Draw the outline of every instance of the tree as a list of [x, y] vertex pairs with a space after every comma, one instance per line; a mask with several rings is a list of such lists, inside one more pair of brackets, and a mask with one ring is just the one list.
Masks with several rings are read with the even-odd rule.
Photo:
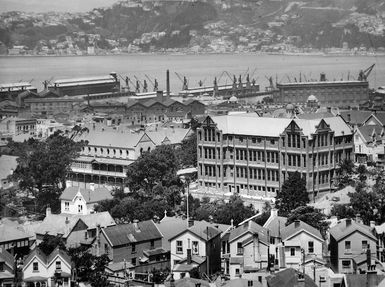
[[365, 182], [367, 178], [367, 169], [365, 165], [362, 164], [358, 166], [357, 171], [359, 175], [359, 179], [361, 182]]
[[354, 169], [354, 164], [351, 159], [346, 158], [339, 162], [338, 167], [339, 167], [336, 171], [336, 175], [338, 187], [341, 188], [342, 188], [350, 184], [352, 173], [353, 175]]
[[66, 175], [70, 170], [73, 159], [79, 156], [81, 149], [85, 144], [85, 142], [75, 142], [60, 132], [56, 132], [45, 140], [41, 141], [32, 138], [22, 143], [14, 142], [10, 142], [9, 146], [18, 157], [17, 161], [18, 165], [12, 176], [15, 181], [19, 181], [20, 188], [33, 194], [37, 199], [37, 205], [40, 212], [44, 210], [49, 204], [55, 212], [55, 208], [59, 207], [59, 203], [58, 199], [61, 191], [65, 188]]
[[243, 200], [237, 195], [232, 195], [229, 200], [229, 202], [223, 204], [219, 204], [213, 216], [215, 222], [223, 224], [230, 224], [232, 219], [235, 225], [239, 224], [244, 220], [256, 214], [256, 213], [252, 205], [245, 206]]
[[80, 246], [75, 248], [71, 248], [68, 250], [68, 254], [71, 258], [72, 262], [74, 263], [76, 272], [75, 273], [78, 281], [88, 281], [91, 276], [92, 276], [93, 272], [93, 267], [95, 259], [95, 256], [90, 253], [88, 247], [84, 246]]
[[332, 207], [331, 211], [331, 215], [333, 216], [335, 216], [339, 219], [348, 218], [354, 218], [356, 214], [355, 213], [351, 206], [348, 204], [336, 204]]
[[42, 241], [38, 246], [41, 251], [47, 256], [53, 252], [57, 247], [62, 250], [66, 250], [66, 246], [65, 246], [63, 238], [60, 236], [52, 236], [48, 234], [45, 234]]
[[178, 162], [173, 147], [170, 145], [163, 145], [155, 147], [155, 149], [149, 152], [144, 152], [134, 163], [129, 166], [127, 174], [127, 182], [131, 191], [135, 191], [144, 190], [149, 196], [152, 191], [153, 187], [159, 184], [166, 187], [174, 185], [181, 185], [179, 179], [176, 175], [178, 168]]
[[181, 147], [176, 150], [176, 157], [177, 157], [180, 168], [192, 167], [196, 167], [197, 165], [197, 135], [195, 132], [192, 134], [187, 138], [182, 141], [181, 146]]
[[266, 200], [264, 207], [263, 207], [261, 215], [254, 219], [255, 222], [262, 226], [263, 226], [270, 216], [271, 214], [271, 206], [269, 202], [267, 201]]
[[105, 271], [105, 266], [109, 263], [110, 259], [109, 259], [108, 255], [104, 254], [101, 256], [97, 257], [95, 256], [93, 261], [94, 263], [92, 272], [88, 278], [89, 281], [93, 287], [104, 287], [109, 286], [108, 280], [107, 279], [107, 275]]
[[353, 193], [349, 193], [351, 208], [356, 212], [354, 213], [359, 214], [365, 224], [369, 225], [371, 220], [377, 221], [377, 215], [374, 210], [381, 210], [381, 204], [379, 200], [378, 195], [375, 191], [367, 191], [365, 184], [360, 184], [356, 187], [356, 191]]
[[326, 215], [322, 213], [318, 210], [311, 206], [301, 206], [297, 208], [290, 212], [286, 225], [288, 225], [292, 223], [296, 220], [300, 220], [310, 225], [319, 230], [324, 237], [329, 226], [329, 223], [325, 221], [326, 217]]
[[289, 216], [290, 212], [298, 207], [306, 205], [309, 201], [308, 194], [306, 188], [306, 182], [301, 176], [299, 172], [295, 172], [289, 176], [287, 180], [285, 180], [282, 186], [281, 191], [278, 192], [276, 199], [276, 205], [278, 209], [281, 216]]

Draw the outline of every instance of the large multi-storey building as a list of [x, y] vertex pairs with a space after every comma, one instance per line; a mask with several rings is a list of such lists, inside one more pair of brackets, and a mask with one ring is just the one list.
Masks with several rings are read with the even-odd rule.
[[308, 192], [315, 196], [320, 192], [330, 191], [333, 187], [333, 180], [338, 163], [345, 158], [353, 159], [353, 133], [349, 126], [339, 117], [326, 118], [316, 120], [269, 118], [260, 117], [256, 114], [238, 114], [213, 117], [207, 116], [198, 130], [198, 179], [200, 187], [210, 189], [216, 192], [231, 193], [238, 193], [255, 197], [268, 198], [274, 197], [290, 174], [298, 171], [306, 181], [306, 185]]
[[305, 103], [310, 95], [314, 95], [319, 101], [322, 106], [350, 106], [355, 105], [357, 106], [369, 100], [369, 85], [368, 81], [355, 81], [351, 80], [337, 81], [328, 81], [323, 77], [321, 77], [321, 81], [315, 82], [303, 82], [285, 83], [277, 84], [278, 93], [275, 100], [276, 102], [285, 103]]

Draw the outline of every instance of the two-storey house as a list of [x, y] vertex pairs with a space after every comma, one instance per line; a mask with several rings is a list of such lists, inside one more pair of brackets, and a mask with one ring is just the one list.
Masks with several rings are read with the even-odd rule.
[[35, 248], [24, 261], [23, 270], [23, 281], [29, 286], [33, 287], [37, 285], [51, 287], [59, 285], [66, 287], [71, 287], [72, 269], [72, 263], [70, 258], [67, 253], [57, 248], [50, 254], [47, 257], [39, 248]]
[[[329, 230], [330, 236], [330, 242], [329, 246], [331, 266], [334, 271], [340, 273], [356, 273], [360, 270], [369, 270], [372, 265], [375, 265], [375, 261], [377, 260], [377, 240], [372, 228], [356, 221], [351, 219], [345, 219]], [[368, 262], [370, 258], [370, 263], [368, 269]]]
[[221, 270], [221, 253], [220, 238], [221, 230], [211, 223], [198, 221], [196, 222], [190, 221], [189, 226], [185, 228], [182, 232], [169, 239], [171, 244], [171, 269], [176, 280], [182, 278], [194, 268], [198, 268], [200, 272], [210, 275]]
[[107, 254], [114, 263], [125, 261], [132, 264], [134, 267], [138, 266], [142, 263], [144, 258], [149, 258], [145, 255], [145, 251], [161, 248], [162, 240], [162, 235], [156, 225], [152, 220], [144, 221], [140, 221], [134, 220], [133, 223], [111, 226], [103, 229], [100, 236], [100, 246], [101, 254]]
[[89, 188], [71, 187], [67, 187], [63, 192], [60, 197], [61, 203], [61, 213], [72, 214], [80, 214], [84, 215], [94, 213], [94, 206], [98, 203], [104, 200], [114, 199], [110, 191], [105, 187], [100, 187], [96, 188], [92, 182]]
[[311, 257], [312, 258], [323, 258], [323, 246], [324, 240], [319, 230], [300, 220], [296, 220], [281, 230], [282, 237], [282, 244], [283, 248], [281, 249], [284, 254], [285, 266], [291, 268], [298, 269], [303, 262], [303, 258]]
[[356, 162], [361, 163], [365, 163], [369, 161], [380, 165], [384, 164], [384, 136], [385, 132], [383, 127], [378, 125], [366, 125], [357, 128], [355, 134], [354, 138], [355, 152], [355, 158]]
[[250, 220], [230, 231], [229, 241], [230, 249], [230, 267], [229, 272], [230, 278], [240, 277], [245, 270], [254, 268], [258, 270], [266, 268], [268, 264], [269, 252], [269, 245], [268, 230], [253, 221]]

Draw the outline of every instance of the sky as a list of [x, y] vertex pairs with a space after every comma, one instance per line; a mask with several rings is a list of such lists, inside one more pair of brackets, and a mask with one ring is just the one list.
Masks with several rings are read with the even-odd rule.
[[46, 12], [50, 11], [67, 12], [84, 12], [92, 10], [93, 8], [110, 6], [110, 5], [118, 1], [116, 0], [0, 0], [0, 12], [14, 11], [37, 12]]

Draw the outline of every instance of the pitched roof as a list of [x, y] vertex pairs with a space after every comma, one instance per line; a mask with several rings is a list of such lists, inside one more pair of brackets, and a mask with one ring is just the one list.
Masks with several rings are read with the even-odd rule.
[[287, 218], [286, 217], [278, 216], [270, 216], [263, 226], [263, 227], [267, 228], [270, 232], [270, 235], [274, 237], [281, 237], [283, 228], [285, 228], [287, 220]]
[[[298, 286], [298, 280], [299, 272], [298, 272], [292, 268], [289, 268], [278, 272], [273, 275], [268, 276], [266, 277], [267, 283], [269, 287], [293, 287]], [[307, 275], [305, 273], [305, 285], [303, 286], [310, 287], [317, 287], [316, 283]]]
[[299, 232], [304, 231], [318, 238], [322, 241], [323, 241], [322, 235], [321, 234], [319, 230], [302, 221], [299, 220], [298, 222], [294, 222], [282, 229], [281, 233], [282, 235], [282, 240], [285, 240], [291, 237]]
[[383, 112], [377, 112], [379, 113], [374, 113], [373, 116], [377, 118], [382, 125], [385, 126], [385, 113]]
[[43, 253], [37, 246], [35, 249], [30, 252], [24, 261], [24, 268], [28, 265], [31, 260], [35, 257], [39, 258], [44, 264], [49, 264], [57, 257], [55, 256], [59, 256], [71, 266], [72, 264], [70, 256], [64, 251], [59, 249], [58, 247], [53, 250], [48, 256]]
[[63, 234], [63, 237], [66, 238], [78, 222], [80, 220], [86, 224], [89, 229], [93, 229], [100, 225], [101, 227], [105, 227], [115, 225], [115, 222], [111, 216], [108, 212], [99, 212], [101, 213], [96, 213], [85, 215], [61, 214], [50, 214], [45, 217], [43, 221], [37, 229], [35, 234], [45, 234], [54, 235]]
[[351, 134], [352, 132], [349, 126], [339, 117], [333, 117], [315, 120], [299, 119], [273, 118], [261, 117], [254, 113], [250, 113], [246, 114], [240, 114], [212, 117], [211, 119], [217, 124], [217, 128], [223, 131], [224, 134], [228, 134], [251, 135], [258, 136], [279, 137], [293, 120], [302, 131], [304, 135], [309, 137], [316, 132], [317, 125], [319, 125], [323, 119], [330, 127], [334, 131], [336, 136], [340, 136], [344, 134]]
[[161, 239], [162, 235], [155, 224], [151, 219], [147, 221], [142, 221], [137, 223], [137, 228], [135, 227], [135, 223], [123, 224], [121, 225], [111, 226], [104, 229], [102, 231], [113, 246], [119, 246], [125, 244], [154, 240], [155, 239]]
[[15, 156], [1, 155], [0, 158], [0, 180], [5, 179], [10, 175], [12, 174], [12, 169], [15, 170], [17, 166], [17, 158], [19, 158]]
[[156, 131], [147, 131], [146, 133], [156, 145], [159, 145], [167, 143], [168, 140], [170, 144], [177, 144], [181, 143], [184, 138], [186, 138], [191, 131], [191, 129], [175, 128], [161, 128]]
[[[240, 278], [235, 278], [237, 279], [232, 279], [226, 282], [224, 286], [223, 284], [223, 287], [245, 287], [249, 286], [248, 284], [249, 280], [248, 279]], [[253, 281], [253, 287], [261, 287], [263, 286], [261, 282], [255, 281]]]
[[83, 140], [88, 141], [88, 146], [101, 146], [114, 148], [134, 148], [138, 143], [144, 134], [143, 132], [139, 133], [134, 133], [111, 131], [95, 131], [91, 130], [87, 133], [85, 133], [76, 138], [79, 140]]
[[94, 192], [90, 189], [86, 189], [78, 187], [67, 187], [63, 192], [60, 197], [61, 200], [67, 200], [72, 201], [78, 193], [79, 192], [86, 202], [87, 204], [92, 203], [96, 203], [102, 201], [102, 200], [113, 199], [113, 197], [108, 189], [104, 187], [95, 188]]
[[4, 248], [0, 248], [0, 262], [4, 262], [6, 264], [13, 270], [14, 268], [15, 259], [14, 258], [11, 253], [10, 253]]
[[165, 216], [158, 224], [157, 222], [157, 226], [163, 236], [162, 241], [162, 247], [168, 250], [170, 250], [170, 244], [169, 240], [186, 229], [187, 225], [187, 220], [181, 219], [183, 218], [173, 217], [169, 217]]
[[[340, 115], [344, 120], [346, 122], [353, 125], [362, 125], [364, 122], [372, 113], [371, 111], [354, 110], [351, 110], [347, 111], [342, 111], [341, 110]], [[350, 116], [350, 122], [349, 119], [349, 114]]]
[[349, 235], [355, 232], [359, 232], [370, 238], [374, 240], [376, 240], [376, 238], [371, 231], [371, 227], [358, 223], [352, 219], [348, 220], [349, 219], [343, 219], [341, 222], [329, 230], [330, 235], [333, 236], [336, 241], [339, 241]]
[[222, 232], [220, 228], [219, 230], [219, 225], [205, 221], [194, 221], [193, 226], [189, 227], [185, 227], [182, 231], [170, 238], [169, 241], [170, 241], [179, 236], [187, 232], [191, 232], [192, 233], [200, 238], [205, 241], [208, 241], [217, 236]]
[[115, 272], [126, 269], [130, 269], [134, 267], [130, 262], [121, 261], [121, 262], [112, 263], [112, 262], [107, 265], [106, 266], [105, 268], [110, 270], [114, 272]]
[[24, 239], [28, 239], [30, 236], [26, 233], [24, 231], [21, 226], [15, 225], [8, 221], [2, 220], [0, 223], [0, 242], [14, 241]]
[[371, 136], [376, 135], [377, 140], [381, 138], [381, 133], [383, 133], [383, 129], [385, 129], [381, 126], [375, 125], [364, 125], [366, 126], [361, 126], [357, 129], [360, 134], [361, 134], [363, 138], [366, 143], [372, 143], [373, 141], [373, 137]]
[[309, 120], [320, 119], [332, 117], [334, 117], [336, 116], [329, 112], [319, 112], [313, 113], [315, 112], [311, 112], [307, 113], [299, 114], [297, 117], [300, 119], [305, 119]]
[[260, 225], [253, 221], [249, 221], [230, 231], [229, 242], [231, 242], [243, 235], [248, 233], [255, 234], [259, 234], [260, 238], [262, 238], [267, 241], [267, 238], [268, 230]]
[[377, 286], [385, 279], [384, 275], [373, 274], [370, 276], [373, 276], [372, 281], [370, 281], [372, 285], [368, 285], [368, 279], [367, 274], [345, 274], [346, 282], [346, 286], [349, 287], [357, 287], [368, 286], [372, 287]]

